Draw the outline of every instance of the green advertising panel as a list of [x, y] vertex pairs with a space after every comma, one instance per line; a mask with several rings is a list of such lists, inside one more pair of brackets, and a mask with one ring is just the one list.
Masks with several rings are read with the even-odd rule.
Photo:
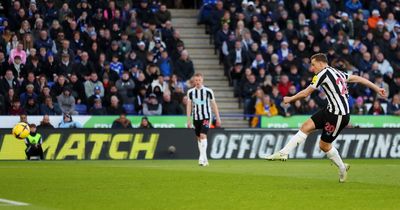
[[[369, 115], [357, 116], [352, 115], [350, 119], [350, 124], [353, 126], [358, 126], [364, 128], [400, 128], [400, 116], [373, 116]], [[270, 117], [261, 117], [261, 128], [299, 128], [310, 116], [301, 115], [301, 116], [284, 117], [280, 116]]]
[[[155, 128], [185, 128], [186, 126], [187, 118], [184, 116], [149, 116], [148, 118], [149, 120]], [[84, 128], [111, 128], [111, 126], [114, 120], [118, 118], [120, 116], [91, 116], [83, 125]], [[139, 127], [141, 120], [142, 116], [128, 116], [128, 119], [130, 119], [132, 123], [132, 126], [135, 128]]]

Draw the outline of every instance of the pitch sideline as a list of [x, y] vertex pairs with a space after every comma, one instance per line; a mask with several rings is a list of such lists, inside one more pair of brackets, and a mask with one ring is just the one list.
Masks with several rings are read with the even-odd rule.
[[31, 204], [27, 203], [16, 201], [6, 199], [0, 198], [0, 205], [4, 204], [8, 205], [6, 204], [13, 206], [28, 206]]

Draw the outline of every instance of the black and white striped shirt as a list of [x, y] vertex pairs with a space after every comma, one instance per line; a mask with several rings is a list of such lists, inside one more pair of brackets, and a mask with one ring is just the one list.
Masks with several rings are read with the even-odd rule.
[[213, 91], [209, 88], [203, 86], [202, 88], [198, 89], [196, 87], [189, 89], [187, 94], [188, 98], [188, 99], [192, 101], [192, 114], [194, 118], [194, 120], [198, 120], [211, 119], [212, 117], [211, 106], [210, 102], [214, 100], [215, 99]]
[[317, 90], [321, 85], [327, 96], [328, 104], [327, 108], [329, 112], [338, 115], [346, 115], [350, 113], [350, 110], [348, 102], [348, 96], [347, 83], [349, 76], [347, 73], [338, 70], [332, 67], [328, 66], [318, 73], [318, 74], [314, 76], [310, 85], [312, 87]]

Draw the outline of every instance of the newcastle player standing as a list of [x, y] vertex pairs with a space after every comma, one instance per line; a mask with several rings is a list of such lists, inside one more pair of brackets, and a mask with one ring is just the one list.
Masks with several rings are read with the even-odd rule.
[[211, 106], [216, 116], [216, 125], [218, 128], [221, 124], [220, 116], [213, 91], [209, 88], [203, 86], [203, 77], [201, 73], [196, 73], [193, 78], [195, 87], [190, 89], [187, 94], [188, 98], [187, 109], [187, 124], [188, 128], [192, 128], [192, 119], [193, 121], [193, 125], [195, 129], [195, 133], [197, 138], [199, 153], [200, 151], [199, 162], [199, 166], [207, 166], [209, 165], [207, 157], [207, 133], [210, 125], [212, 118]]

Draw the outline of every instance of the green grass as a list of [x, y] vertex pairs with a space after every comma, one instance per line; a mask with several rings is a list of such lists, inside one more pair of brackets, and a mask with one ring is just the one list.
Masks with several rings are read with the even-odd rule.
[[30, 203], [30, 206], [8, 206], [0, 204], [0, 209], [141, 209], [305, 209], [309, 210], [314, 209], [399, 209], [400, 195], [400, 159], [395, 160], [347, 160], [351, 165], [348, 182], [344, 184], [339, 184], [337, 172], [328, 160], [290, 160], [286, 162], [268, 162], [261, 160], [227, 160], [211, 161], [209, 167], [198, 167], [195, 160], [135, 161], [58, 161], [24, 162], [16, 161], [0, 162], [0, 198]]

